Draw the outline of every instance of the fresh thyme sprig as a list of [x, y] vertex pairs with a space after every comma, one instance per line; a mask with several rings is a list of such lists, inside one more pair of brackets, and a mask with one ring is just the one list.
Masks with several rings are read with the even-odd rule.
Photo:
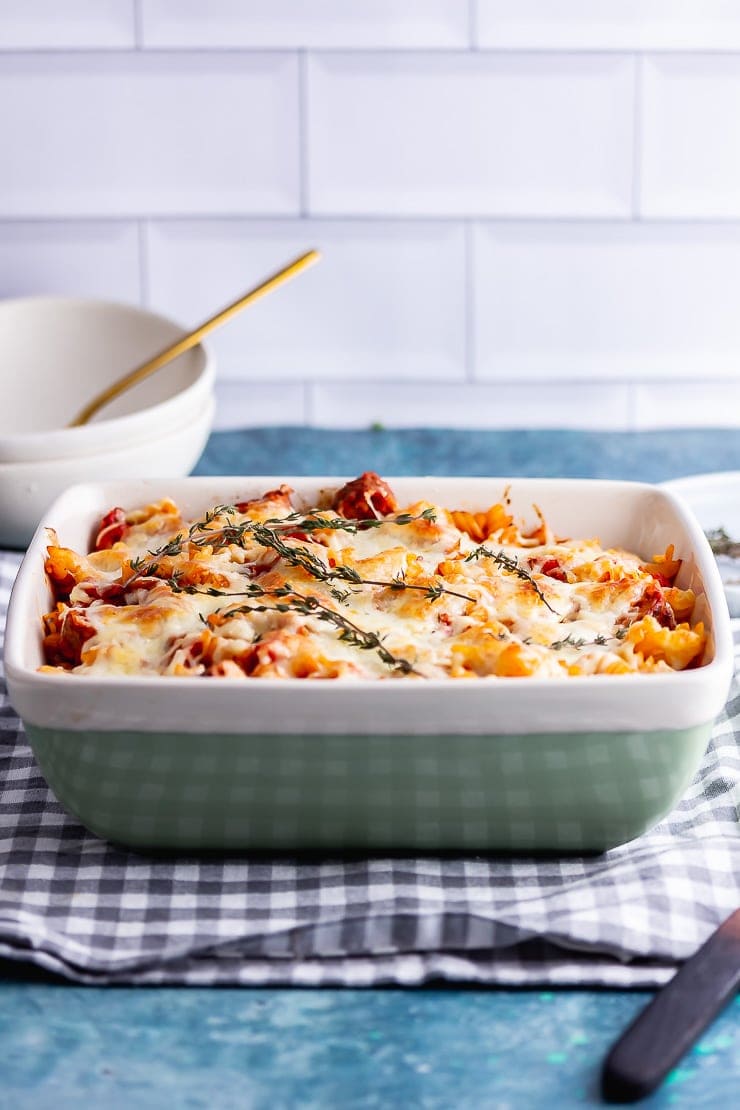
[[482, 557], [489, 558], [503, 569], [514, 574], [519, 578], [529, 583], [536, 594], [549, 610], [557, 615], [556, 611], [550, 604], [531, 574], [521, 566], [516, 558], [507, 554], [501, 550], [495, 552], [484, 545], [480, 545], [466, 556], [465, 561], [468, 562], [477, 560]]
[[[277, 532], [301, 531], [307, 533], [318, 531], [343, 531], [351, 534], [389, 524], [404, 526], [420, 520], [436, 522], [436, 512], [431, 506], [417, 515], [402, 513], [390, 518], [355, 519], [338, 517], [323, 517], [319, 509], [309, 509], [304, 512], [296, 511], [283, 517], [269, 518], [261, 523], [250, 519], [236, 523], [229, 523], [221, 528], [213, 529], [208, 528], [219, 516], [234, 516], [237, 511], [234, 505], [219, 505], [205, 514], [203, 520], [194, 522], [189, 529], [189, 539], [199, 545], [210, 544], [221, 535], [226, 543], [237, 542], [246, 534], [252, 532], [255, 524], [261, 524]], [[199, 533], [204, 534], [197, 538]]]
[[153, 561], [148, 563], [145, 556], [138, 556], [130, 560], [130, 567], [135, 572], [125, 585], [129, 587], [135, 579], [145, 577], [149, 575], [156, 575], [159, 568], [159, 560], [165, 557], [172, 557], [181, 553], [186, 539], [184, 533], [177, 533], [173, 538], [156, 550], [148, 552]]
[[[207, 528], [218, 516], [235, 511], [232, 506], [218, 506], [205, 515], [203, 520], [191, 525], [186, 539], [181, 532], [160, 548], [150, 552], [153, 562], [147, 565], [143, 556], [130, 562], [135, 574], [126, 585], [131, 585], [135, 578], [156, 574], [162, 557], [176, 555], [182, 552], [185, 541], [200, 547], [210, 545], [214, 537], [222, 537], [225, 543], [242, 544], [245, 536], [249, 535], [261, 546], [272, 550], [291, 566], [299, 567], [315, 579], [326, 582], [342, 581], [357, 586], [375, 586], [397, 590], [422, 591], [429, 600], [435, 600], [444, 594], [472, 602], [476, 600], [469, 595], [452, 590], [438, 583], [428, 586], [406, 582], [402, 575], [390, 580], [364, 579], [355, 568], [343, 566], [327, 567], [318, 556], [305, 547], [288, 545], [278, 533], [278, 525], [283, 526], [288, 520], [290, 530], [311, 531], [321, 530], [324, 526], [354, 532], [362, 525], [378, 526], [383, 523], [407, 525], [417, 520], [435, 520], [434, 509], [427, 509], [417, 516], [401, 513], [391, 521], [324, 520], [310, 514], [306, 517], [296, 512], [289, 517], [263, 522], [249, 520], [208, 532]], [[347, 600], [349, 591], [332, 590], [333, 596], [340, 601]]]
[[288, 546], [272, 529], [257, 523], [252, 532], [253, 537], [260, 545], [272, 550], [290, 565], [302, 568], [312, 577], [323, 582], [344, 581], [356, 586], [366, 585], [387, 588], [393, 590], [413, 590], [423, 592], [428, 599], [435, 600], [443, 594], [455, 596], [472, 603], [475, 599], [469, 595], [451, 590], [438, 583], [430, 586], [408, 583], [401, 574], [390, 580], [363, 578], [355, 568], [345, 566], [327, 567], [318, 556], [304, 547]]
[[551, 650], [560, 650], [566, 647], [572, 647], [579, 650], [585, 646], [603, 646], [607, 644], [609, 638], [601, 634], [599, 634], [591, 641], [578, 637], [574, 637], [571, 632], [564, 638], [548, 645]]
[[[253, 532], [256, 526], [266, 527], [274, 531], [300, 531], [339, 530], [354, 534], [362, 528], [378, 527], [387, 523], [405, 525], [420, 520], [433, 522], [437, 519], [434, 509], [430, 507], [417, 516], [407, 513], [399, 514], [391, 520], [386, 518], [365, 520], [334, 518], [325, 519], [318, 515], [320, 510], [310, 509], [306, 513], [294, 512], [283, 518], [271, 518], [264, 522], [258, 522], [250, 519], [237, 523], [228, 523], [222, 527], [213, 529], [209, 526], [221, 516], [234, 516], [237, 511], [234, 505], [224, 504], [207, 511], [202, 519], [192, 523], [186, 534], [180, 532], [160, 547], [146, 553], [153, 560], [182, 553], [185, 544], [190, 543], [198, 547], [209, 546], [222, 539], [224, 545], [232, 543], [240, 544], [244, 537]], [[156, 562], [148, 564], [145, 556], [138, 556], [129, 562], [136, 574], [154, 573], [152, 568], [158, 569]]]
[[320, 510], [308, 510], [304, 513], [297, 511], [285, 517], [270, 519], [265, 523], [277, 529], [287, 526], [287, 530], [293, 530], [297, 524], [297, 530], [307, 532], [329, 530], [337, 530], [355, 534], [359, 531], [375, 528], [388, 524], [405, 525], [421, 520], [436, 522], [436, 511], [431, 507], [424, 510], [418, 515], [403, 513], [391, 518], [349, 519], [339, 517], [325, 518], [320, 515]]
[[[305, 534], [326, 529], [347, 531], [351, 534], [368, 527], [378, 527], [386, 523], [408, 525], [418, 520], [435, 521], [437, 516], [431, 507], [417, 515], [402, 513], [390, 519], [357, 520], [321, 517], [318, 510], [292, 513], [282, 518], [271, 518], [263, 522], [251, 520], [228, 522], [215, 528], [210, 527], [223, 516], [232, 517], [238, 512], [233, 505], [217, 505], [190, 526], [186, 534], [180, 532], [160, 547], [148, 552], [150, 562], [142, 555], [130, 561], [133, 574], [126, 584], [128, 589], [140, 578], [157, 575], [163, 558], [181, 554], [186, 544], [200, 547], [235, 544], [242, 546], [247, 535], [261, 546], [273, 551], [289, 565], [303, 569], [313, 579], [329, 583], [340, 581], [355, 587], [376, 586], [390, 589], [420, 591], [432, 602], [445, 593], [473, 603], [476, 598], [447, 588], [440, 583], [425, 585], [406, 582], [402, 573], [391, 580], [364, 579], [355, 568], [341, 566], [329, 567], [313, 552], [306, 547], [289, 545], [280, 533], [301, 532]], [[417, 673], [408, 660], [393, 655], [375, 633], [365, 631], [341, 614], [322, 604], [318, 598], [298, 593], [288, 587], [267, 590], [253, 582], [241, 591], [231, 591], [210, 587], [201, 588], [181, 584], [181, 572], [176, 571], [163, 581], [174, 591], [218, 597], [272, 597], [284, 599], [273, 605], [247, 605], [231, 611], [295, 611], [332, 624], [341, 631], [339, 638], [366, 650], [375, 650], [384, 663], [405, 674]], [[351, 594], [351, 588], [343, 590], [332, 585], [330, 592], [336, 601], [343, 604]]]
[[585, 638], [575, 637], [570, 633], [567, 636], [548, 645], [550, 649], [555, 651], [563, 649], [567, 647], [572, 647], [578, 649], [582, 648], [587, 642]]
[[407, 659], [393, 654], [384, 644], [382, 639], [375, 633], [364, 630], [343, 615], [327, 607], [317, 597], [302, 594], [287, 587], [281, 587], [274, 590], [264, 590], [256, 584], [252, 584], [249, 590], [244, 592], [256, 597], [275, 597], [281, 599], [272, 605], [259, 604], [243, 605], [216, 611], [221, 617], [227, 619], [242, 613], [257, 612], [296, 612], [331, 624], [340, 631], [339, 639], [363, 650], [374, 650], [378, 655], [382, 662], [403, 674], [420, 674]]
[[730, 557], [736, 557], [740, 556], [740, 541], [732, 539], [722, 526], [716, 529], [707, 531], [706, 535], [712, 550], [715, 555], [722, 555]]

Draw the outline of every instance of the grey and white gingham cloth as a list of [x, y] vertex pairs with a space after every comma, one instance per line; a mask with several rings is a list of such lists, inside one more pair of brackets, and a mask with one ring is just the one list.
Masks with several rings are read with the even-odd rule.
[[[91, 983], [323, 985], [417, 984], [434, 979], [483, 983], [636, 986], [660, 985], [672, 976], [677, 962], [689, 956], [740, 902], [740, 687], [737, 679], [698, 776], [672, 815], [642, 838], [595, 859], [396, 858], [307, 860], [196, 857], [158, 858], [127, 852], [98, 839], [62, 810], [41, 776], [0, 676], [0, 956], [30, 961], [72, 979]], [[0, 553], [0, 633], [19, 557]]]

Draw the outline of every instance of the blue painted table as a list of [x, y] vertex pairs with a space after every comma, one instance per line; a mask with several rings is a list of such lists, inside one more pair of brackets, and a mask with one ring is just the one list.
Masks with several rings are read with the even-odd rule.
[[[650, 996], [648, 992], [495, 990], [434, 987], [412, 990], [345, 990], [81, 988], [57, 981], [25, 966], [0, 962], [0, 1104], [13, 1110], [105, 1105], [110, 1110], [168, 1106], [277, 1108], [302, 1107], [539, 1108], [598, 1105], [598, 1068], [609, 1045]], [[699, 471], [740, 468], [740, 432], [712, 431], [638, 433], [411, 431], [322, 432], [304, 429], [265, 429], [213, 435], [197, 474], [353, 474], [369, 467], [387, 475], [428, 474], [596, 476], [657, 481]], [[718, 1019], [662, 1089], [642, 1105], [723, 1108], [736, 1105], [740, 1076], [740, 1000], [736, 1000]]]

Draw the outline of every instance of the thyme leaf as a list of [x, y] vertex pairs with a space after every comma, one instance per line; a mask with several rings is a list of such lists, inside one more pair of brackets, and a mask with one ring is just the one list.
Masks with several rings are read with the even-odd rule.
[[[306, 547], [289, 545], [271, 528], [256, 522], [251, 534], [258, 544], [274, 551], [288, 564], [302, 569], [315, 579], [326, 582], [335, 581], [345, 581], [357, 585], [376, 586], [393, 590], [405, 590], [420, 591], [429, 596], [430, 586], [407, 583], [401, 573], [391, 580], [363, 578], [355, 568], [341, 565], [334, 567], [327, 567], [320, 558]], [[439, 584], [434, 584], [435, 597], [445, 594], [471, 602], [475, 599], [469, 595], [449, 589]]]
[[590, 642], [584, 638], [576, 637], [571, 633], [564, 638], [548, 645], [551, 650], [561, 650], [566, 647], [572, 647], [579, 650], [585, 646], [605, 646], [608, 642], [610, 638], [619, 639], [623, 638], [618, 633], [613, 637], [607, 637], [602, 634], [597, 634], [595, 638]]
[[569, 633], [567, 636], [560, 640], [554, 642], [549, 645], [550, 649], [555, 650], [560, 650], [566, 647], [573, 647], [580, 650], [587, 642], [585, 638], [578, 638]]
[[[153, 559], [181, 554], [186, 543], [191, 543], [198, 547], [211, 546], [219, 540], [222, 547], [234, 543], [240, 546], [245, 536], [261, 528], [275, 533], [297, 531], [341, 530], [353, 534], [362, 528], [380, 527], [385, 524], [407, 525], [419, 520], [436, 521], [436, 515], [433, 508], [426, 509], [419, 515], [404, 513], [391, 518], [363, 520], [338, 518], [325, 519], [319, 515], [320, 510], [312, 509], [304, 513], [296, 511], [283, 518], [271, 518], [263, 523], [249, 519], [236, 523], [229, 522], [215, 529], [209, 527], [221, 516], [234, 516], [237, 511], [234, 505], [218, 505], [205, 513], [203, 518], [192, 523], [185, 536], [181, 531], [160, 547], [146, 552]], [[131, 560], [131, 568], [138, 572], [148, 562], [143, 555]], [[151, 562], [146, 569], [151, 569]]]
[[343, 615], [326, 606], [316, 597], [291, 590], [285, 587], [274, 590], [265, 590], [253, 583], [246, 593], [256, 598], [278, 597], [286, 599], [270, 605], [260, 602], [217, 610], [220, 616], [227, 619], [242, 613], [257, 612], [295, 612], [307, 616], [312, 616], [320, 621], [332, 624], [339, 632], [339, 639], [363, 650], [375, 651], [383, 663], [402, 674], [420, 674], [409, 660], [395, 655], [385, 646], [381, 637], [360, 627]]
[[[180, 555], [188, 544], [197, 547], [238, 545], [243, 547], [246, 536], [261, 546], [273, 551], [289, 565], [302, 569], [313, 579], [327, 583], [343, 582], [356, 587], [369, 586], [422, 592], [431, 602], [446, 594], [474, 603], [474, 598], [436, 583], [430, 586], [406, 582], [402, 572], [389, 581], [363, 578], [355, 568], [344, 566], [329, 567], [308, 547], [285, 543], [297, 532], [305, 535], [324, 530], [341, 530], [352, 534], [362, 529], [377, 527], [387, 523], [404, 526], [419, 520], [436, 521], [434, 509], [428, 508], [418, 515], [402, 513], [392, 518], [361, 520], [322, 517], [319, 510], [292, 513], [287, 516], [260, 522], [249, 519], [239, 522], [229, 519], [221, 524], [222, 517], [233, 518], [237, 511], [234, 505], [218, 505], [190, 525], [186, 534], [179, 532], [159, 548], [148, 551], [149, 561], [143, 555], [131, 560], [130, 565], [133, 574], [126, 584], [128, 589], [138, 578], [158, 573], [163, 558]], [[313, 596], [299, 593], [287, 586], [266, 590], [257, 583], [250, 583], [244, 590], [230, 591], [211, 586], [198, 587], [182, 583], [182, 571], [177, 570], [164, 581], [174, 593], [200, 594], [213, 597], [249, 597], [256, 603], [234, 608], [227, 615], [252, 611], [296, 612], [332, 624], [339, 632], [339, 638], [361, 649], [375, 651], [384, 663], [403, 674], [419, 674], [409, 661], [390, 652], [378, 635], [363, 629]], [[330, 595], [340, 604], [346, 602], [353, 590], [330, 585]], [[271, 598], [274, 604], [264, 605], [264, 598]]]
[[[154, 561], [148, 564], [140, 557], [130, 562], [135, 575], [126, 583], [129, 587], [135, 578], [157, 573], [160, 558], [180, 554], [187, 542], [199, 547], [212, 545], [214, 538], [221, 538], [224, 545], [233, 543], [242, 547], [245, 536], [249, 536], [258, 544], [273, 551], [290, 565], [304, 570], [310, 577], [323, 582], [343, 581], [356, 585], [376, 586], [396, 590], [402, 589], [422, 592], [432, 601], [444, 594], [457, 597], [469, 602], [476, 601], [471, 596], [437, 584], [430, 586], [407, 583], [401, 573], [391, 580], [363, 579], [357, 570], [348, 566], [328, 567], [316, 554], [305, 547], [286, 543], [277, 526], [289, 521], [288, 530], [306, 532], [323, 528], [327, 522], [295, 513], [275, 521], [263, 522], [249, 520], [236, 524], [227, 524], [217, 531], [204, 532], [205, 526], [232, 507], [219, 506], [190, 527], [186, 538], [181, 532], [162, 547], [148, 553]], [[419, 519], [436, 520], [433, 509], [426, 509], [419, 516], [400, 514], [391, 520], [372, 521], [329, 521], [330, 526], [356, 532], [361, 525], [379, 526], [384, 523], [409, 524]]]

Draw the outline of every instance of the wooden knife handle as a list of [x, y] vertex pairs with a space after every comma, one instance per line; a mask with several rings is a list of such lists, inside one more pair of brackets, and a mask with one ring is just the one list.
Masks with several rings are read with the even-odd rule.
[[614, 1045], [605, 1062], [602, 1077], [602, 1095], [607, 1102], [634, 1102], [653, 1091], [734, 994], [740, 984], [740, 908], [715, 931], [701, 948], [679, 970], [666, 986], [659, 991]]

